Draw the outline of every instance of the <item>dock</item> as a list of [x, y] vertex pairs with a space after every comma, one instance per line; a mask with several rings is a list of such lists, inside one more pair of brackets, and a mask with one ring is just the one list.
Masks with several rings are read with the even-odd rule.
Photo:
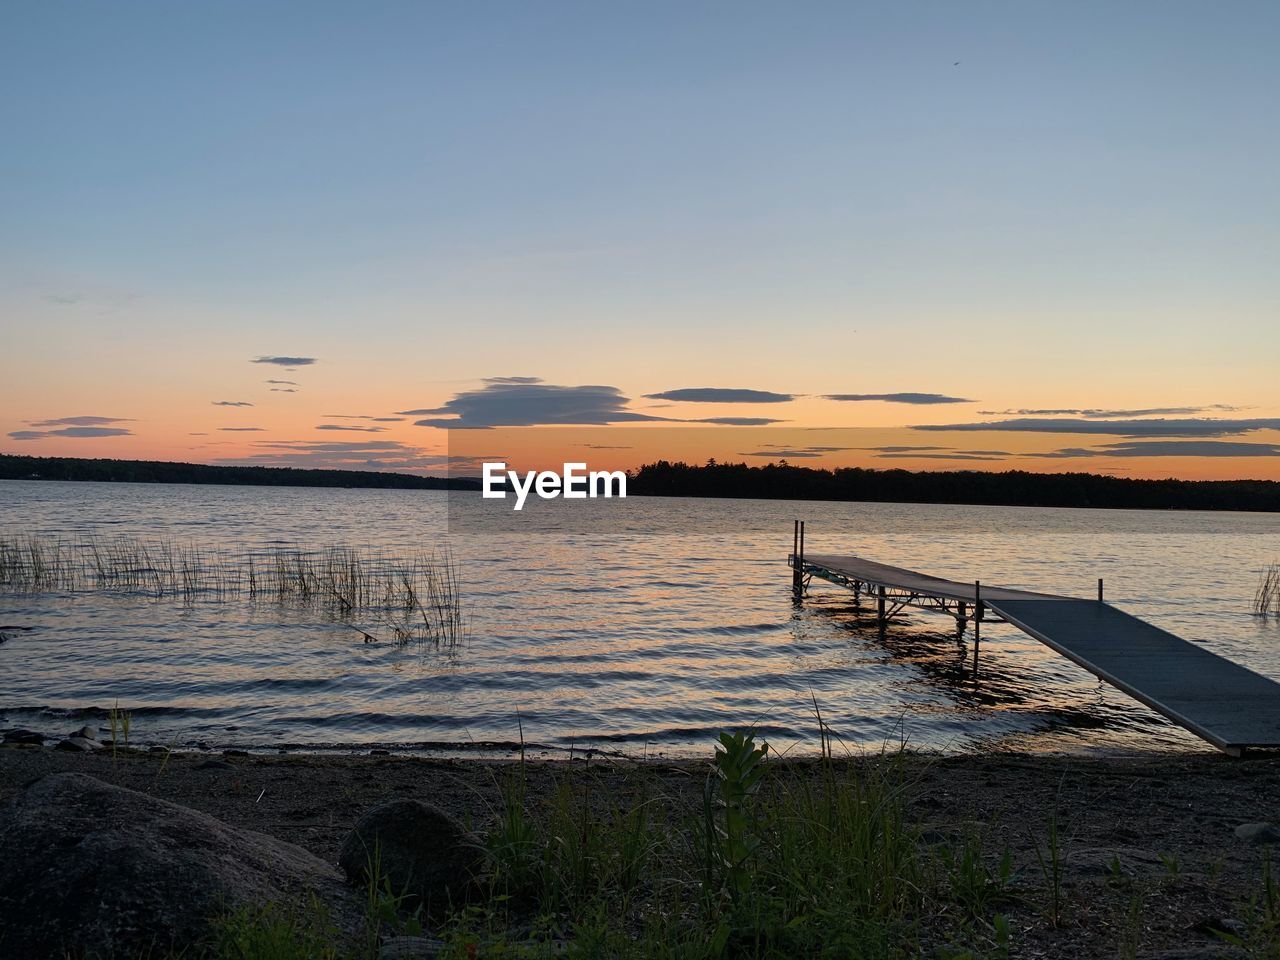
[[790, 564], [797, 601], [814, 577], [851, 590], [857, 603], [864, 597], [875, 602], [879, 629], [885, 630], [893, 617], [909, 606], [953, 616], [961, 630], [971, 623], [974, 633], [974, 668], [976, 672], [983, 623], [1008, 623], [1226, 753], [1239, 757], [1248, 749], [1280, 748], [1280, 684], [1113, 606], [1103, 599], [1103, 581], [1099, 579], [1096, 598], [1071, 597], [946, 579], [860, 557], [805, 553], [803, 522], [797, 521]]

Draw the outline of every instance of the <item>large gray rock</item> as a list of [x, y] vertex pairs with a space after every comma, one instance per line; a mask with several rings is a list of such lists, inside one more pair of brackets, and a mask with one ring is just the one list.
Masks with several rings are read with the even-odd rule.
[[432, 805], [412, 799], [397, 799], [370, 809], [363, 814], [342, 845], [338, 861], [348, 876], [356, 884], [368, 884], [370, 864], [375, 864], [396, 895], [406, 894], [412, 903], [420, 903], [430, 910], [464, 903], [482, 862], [482, 854], [477, 840], [449, 814]]
[[202, 813], [74, 772], [45, 776], [0, 807], [0, 957], [126, 956], [161, 955], [191, 947], [210, 932], [210, 919], [241, 906], [269, 903], [296, 904], [314, 893], [328, 908], [338, 927], [352, 932], [359, 924], [358, 895], [344, 884], [337, 870], [301, 848], [252, 831], [236, 829]]

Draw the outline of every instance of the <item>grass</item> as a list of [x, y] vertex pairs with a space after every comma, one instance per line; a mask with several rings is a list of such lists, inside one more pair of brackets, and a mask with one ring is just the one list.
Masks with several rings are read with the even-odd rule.
[[[1040, 952], [1044, 942], [1015, 943], [1036, 914], [1069, 945], [1075, 929], [1106, 919], [1116, 957], [1142, 956], [1150, 898], [1163, 899], [1182, 868], [1171, 854], [1162, 858], [1166, 877], [1131, 881], [1116, 858], [1105, 884], [1116, 896], [1104, 902], [1066, 904], [1061, 832], [1056, 813], [1038, 827], [1021, 873], [1008, 846], [989, 847], [980, 824], [967, 835], [927, 842], [909, 813], [920, 765], [901, 753], [835, 758], [824, 726], [823, 753], [816, 763], [777, 757], [748, 730], [721, 734], [701, 788], [665, 794], [670, 778], [642, 764], [622, 779], [588, 759], [554, 770], [552, 783], [530, 777], [523, 760], [495, 775], [497, 792], [481, 836], [486, 857], [470, 901], [428, 918], [382, 876], [376, 849], [370, 858], [363, 930], [340, 934], [318, 901], [243, 909], [219, 918], [209, 942], [183, 956], [213, 960], [375, 960], [385, 937], [425, 935], [437, 940], [443, 960], [538, 957], [733, 960], [804, 957], [872, 960], [1008, 958], [1016, 947]], [[1280, 893], [1265, 858], [1256, 895], [1237, 909], [1245, 924], [1238, 933], [1220, 935], [1249, 956], [1280, 960]]]
[[281, 606], [319, 610], [361, 632], [367, 641], [390, 639], [402, 644], [421, 640], [449, 646], [464, 640], [466, 631], [460, 598], [460, 572], [448, 553], [419, 554], [399, 559], [346, 546], [275, 546], [238, 555], [213, 552], [195, 545], [129, 538], [69, 540], [30, 534], [0, 536], [0, 589], [37, 592], [105, 592], [193, 602], [200, 600], [267, 602]]
[[1280, 616], [1280, 564], [1271, 564], [1263, 573], [1254, 598], [1253, 611], [1255, 615], [1265, 617], [1273, 615]]

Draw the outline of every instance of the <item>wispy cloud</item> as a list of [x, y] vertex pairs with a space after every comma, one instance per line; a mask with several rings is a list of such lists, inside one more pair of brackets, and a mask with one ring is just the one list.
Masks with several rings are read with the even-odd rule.
[[362, 469], [416, 471], [478, 468], [474, 457], [451, 457], [392, 440], [382, 438], [374, 440], [348, 441], [314, 441], [288, 440], [255, 442], [251, 454], [215, 461], [223, 464], [281, 466], [317, 469]]
[[675, 389], [652, 394], [644, 395], [645, 399], [701, 403], [775, 403], [788, 402], [795, 399], [795, 395], [791, 394], [749, 389], [704, 387]]
[[299, 392], [294, 388], [284, 388], [274, 387], [270, 388], [271, 392], [295, 393]]
[[362, 420], [377, 422], [403, 422], [404, 416], [387, 417], [383, 417], [367, 415], [344, 415], [324, 414], [324, 418], [335, 419]]
[[221, 427], [220, 430], [224, 432], [265, 432], [265, 428], [255, 427]]
[[1246, 408], [1223, 404], [1214, 404], [1203, 406], [1168, 407], [1129, 409], [1084, 408], [1041, 409], [1013, 409], [998, 411], [978, 411], [982, 416], [1076, 416], [1094, 419], [1112, 419], [1157, 416], [1188, 416], [1200, 413], [1217, 412], [1236, 412]]
[[70, 426], [52, 430], [21, 430], [12, 432], [7, 435], [12, 439], [25, 441], [45, 439], [51, 437], [59, 437], [83, 439], [128, 436], [133, 435], [131, 430], [124, 428], [100, 427], [88, 426]]
[[950, 449], [950, 448], [943, 446], [888, 445], [883, 446], [863, 447], [855, 448], [859, 450], [872, 451], [883, 453], [898, 453], [919, 452], [942, 451]]
[[1004, 456], [995, 456], [955, 452], [953, 453], [914, 453], [910, 454], [900, 453], [883, 453], [875, 455], [877, 459], [906, 460], [974, 461], [1002, 461]]
[[336, 431], [364, 432], [369, 433], [385, 432], [387, 428], [379, 426], [366, 426], [343, 424], [321, 424], [316, 427], [317, 430]]
[[1151, 437], [1216, 437], [1242, 434], [1259, 430], [1280, 429], [1280, 418], [1226, 419], [1195, 418], [1165, 419], [1094, 420], [1085, 418], [1046, 419], [1039, 418], [1022, 418], [1010, 420], [945, 424], [914, 425], [911, 429], [922, 431], [953, 432], [1014, 432], [1119, 436], [1136, 438]]
[[837, 394], [823, 395], [824, 399], [846, 402], [862, 402], [875, 401], [914, 405], [928, 405], [970, 403], [977, 402], [968, 399], [933, 393], [902, 392], [898, 393], [874, 394]]
[[776, 459], [819, 458], [827, 454], [857, 449], [849, 447], [829, 446], [786, 447], [779, 444], [764, 444], [762, 450], [739, 453], [739, 456]]
[[298, 356], [260, 356], [249, 362], [260, 364], [267, 364], [290, 368], [295, 367], [312, 365], [317, 362], [317, 358]]
[[404, 411], [398, 411], [400, 415], [430, 417], [414, 422], [419, 426], [461, 429], [483, 429], [502, 426], [562, 425], [599, 425], [624, 422], [655, 421], [664, 419], [626, 409], [630, 400], [615, 387], [595, 385], [567, 386], [528, 382], [534, 378], [490, 378], [482, 388], [459, 393], [441, 407]]
[[251, 407], [255, 404], [245, 401], [212, 401], [212, 405], [227, 407]]
[[685, 422], [700, 423], [728, 426], [761, 426], [779, 423], [788, 422], [780, 419], [757, 417], [722, 417], [702, 418]]
[[1240, 441], [1186, 440], [1182, 441], [1134, 441], [1106, 444], [1091, 448], [1065, 448], [1050, 452], [1026, 454], [1027, 456], [1046, 459], [1063, 459], [1116, 457], [1280, 457], [1280, 444]]
[[[279, 385], [298, 386], [297, 382], [287, 380], [275, 379], [269, 379], [263, 382], [268, 384]], [[253, 361], [257, 363], [261, 361]]]
[[30, 426], [39, 428], [67, 426], [80, 427], [102, 426], [117, 423], [134, 422], [129, 418], [88, 415], [33, 421], [26, 421]]

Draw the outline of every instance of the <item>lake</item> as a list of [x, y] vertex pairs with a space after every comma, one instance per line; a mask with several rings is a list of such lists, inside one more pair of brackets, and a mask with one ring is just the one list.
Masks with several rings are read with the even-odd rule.
[[1104, 576], [1108, 601], [1265, 674], [1280, 679], [1280, 622], [1253, 617], [1250, 605], [1263, 568], [1280, 559], [1280, 515], [849, 503], [638, 498], [543, 505], [541, 516], [491, 523], [474, 494], [419, 491], [114, 484], [0, 481], [0, 533], [74, 538], [126, 536], [188, 544], [236, 555], [279, 544], [352, 545], [391, 554], [448, 549], [459, 570], [468, 635], [456, 645], [372, 643], [321, 612], [233, 600], [162, 598], [91, 591], [1, 592], [0, 729], [21, 726], [59, 733], [118, 706], [131, 712], [134, 743], [277, 749], [404, 745], [439, 751], [502, 750], [521, 737], [536, 750], [601, 748], [648, 756], [703, 752], [722, 728], [753, 725], [779, 749], [816, 749], [815, 702], [828, 726], [852, 749], [900, 743], [948, 752], [994, 749], [1097, 751], [1202, 748], [1202, 743], [1009, 626], [984, 626], [979, 673], [973, 675], [971, 639], [948, 618], [913, 610], [880, 637], [869, 609], [856, 610], [849, 592], [815, 581], [805, 602], [793, 605], [787, 565], [793, 517], [807, 520], [810, 552], [851, 553], [962, 580], [1090, 597]]

